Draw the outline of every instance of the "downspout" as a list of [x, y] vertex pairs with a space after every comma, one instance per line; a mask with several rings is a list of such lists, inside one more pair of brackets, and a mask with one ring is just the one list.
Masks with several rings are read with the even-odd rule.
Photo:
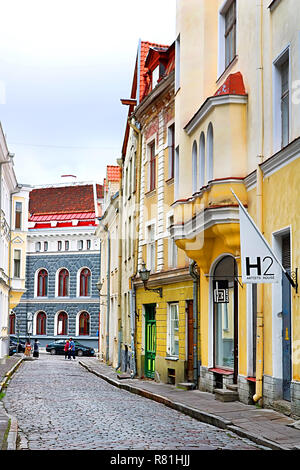
[[[263, 175], [259, 164], [263, 162], [264, 146], [264, 87], [263, 64], [263, 2], [261, 0], [257, 4], [257, 25], [259, 29], [258, 34], [258, 39], [259, 43], [258, 54], [257, 72], [258, 76], [259, 91], [258, 114], [260, 122], [260, 131], [257, 169], [256, 207], [257, 213], [257, 225], [262, 234], [264, 232], [263, 221]], [[254, 402], [261, 402], [263, 397], [263, 383], [264, 361], [264, 285], [261, 283], [257, 285], [257, 329], [256, 362], [256, 392], [253, 398]]]
[[199, 281], [200, 277], [197, 271], [196, 262], [192, 261], [189, 266], [189, 273], [193, 279], [193, 361], [194, 383], [197, 389], [198, 387], [199, 372], [198, 363], [198, 303]]
[[[130, 304], [131, 308], [130, 314], [131, 338], [131, 351], [132, 353], [131, 368], [132, 366], [131, 373], [132, 378], [135, 377], [137, 369], [136, 364], [136, 330], [135, 326], [136, 306], [136, 290], [134, 282], [134, 278], [138, 271], [138, 236], [136, 235], [134, 241], [134, 274], [131, 280], [132, 300]], [[140, 179], [141, 157], [141, 131], [132, 123], [129, 117], [128, 123], [138, 136], [136, 159], [136, 206], [139, 211], [140, 201]], [[136, 234], [138, 234], [139, 232], [139, 226], [140, 225], [136, 224]], [[137, 219], [139, 222], [139, 214]]]
[[122, 275], [121, 277], [122, 269], [122, 218], [123, 214], [122, 211], [123, 203], [122, 180], [122, 167], [120, 167], [121, 175], [120, 174], [119, 195], [119, 208], [118, 239], [118, 336], [119, 334], [118, 343], [118, 364], [117, 369], [121, 368], [121, 345], [123, 341], [122, 318], [121, 307], [122, 293], [121, 295], [122, 285]]
[[[110, 361], [109, 360], [109, 337], [110, 307], [110, 247], [110, 241], [111, 243], [110, 236], [110, 232], [108, 229], [98, 217], [98, 219], [99, 223], [105, 232], [107, 232], [107, 298], [106, 319], [106, 362]], [[99, 330], [99, 334], [100, 336], [100, 332]]]

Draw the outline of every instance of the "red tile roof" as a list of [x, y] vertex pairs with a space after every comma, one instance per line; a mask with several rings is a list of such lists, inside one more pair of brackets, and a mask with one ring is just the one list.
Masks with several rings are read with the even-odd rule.
[[[107, 181], [113, 182], [117, 182], [120, 181], [121, 175], [121, 168], [118, 166], [108, 165], [107, 168]], [[105, 182], [106, 184], [106, 181]]]
[[[83, 185], [63, 186], [35, 189], [30, 192], [29, 201], [29, 211], [30, 215], [69, 214], [88, 212], [95, 212], [93, 185]], [[97, 190], [101, 193], [100, 184]]]
[[240, 95], [246, 95], [246, 93], [242, 75], [240, 72], [236, 72], [238, 73], [231, 74], [227, 77], [226, 81], [221, 85], [217, 91], [214, 96], [233, 94]]
[[164, 50], [169, 48], [169, 46], [160, 44], [152, 43], [145, 41], [141, 41], [141, 46], [140, 67], [140, 89], [139, 98], [140, 102], [144, 97], [146, 88], [148, 88], [147, 76], [146, 74], [148, 70], [148, 69], [145, 65], [147, 56], [150, 48], [157, 48], [162, 49]]

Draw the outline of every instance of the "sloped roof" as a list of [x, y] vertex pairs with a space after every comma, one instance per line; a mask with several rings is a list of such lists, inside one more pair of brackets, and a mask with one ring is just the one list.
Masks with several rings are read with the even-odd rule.
[[237, 73], [231, 74], [229, 75], [226, 80], [219, 88], [217, 91], [214, 96], [227, 95], [229, 94], [234, 95], [234, 94], [239, 95], [246, 95], [246, 91], [245, 88], [242, 74], [239, 72], [235, 72]]
[[106, 178], [108, 182], [116, 182], [120, 181], [121, 175], [121, 168], [118, 166], [108, 165], [107, 168], [107, 178]]
[[[57, 187], [39, 188], [31, 191], [29, 197], [29, 211], [30, 215], [57, 214], [65, 214], [89, 212], [95, 212], [93, 186], [92, 184], [86, 185], [77, 185]], [[101, 185], [97, 185], [98, 193], [101, 194], [101, 186], [103, 193], [103, 188]]]

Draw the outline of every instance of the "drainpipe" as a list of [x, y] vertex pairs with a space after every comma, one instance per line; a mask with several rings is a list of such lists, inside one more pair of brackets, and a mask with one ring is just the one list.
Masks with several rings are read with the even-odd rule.
[[[259, 229], [263, 234], [263, 175], [259, 164], [263, 162], [264, 144], [264, 87], [263, 64], [263, 2], [260, 0], [257, 4], [257, 17], [258, 37], [259, 44], [258, 51], [257, 70], [259, 90], [258, 115], [260, 122], [260, 129], [257, 170], [257, 185], [256, 194], [257, 224]], [[264, 288], [263, 284], [257, 284], [257, 338], [256, 361], [256, 392], [253, 398], [253, 402], [262, 402], [263, 394], [263, 382], [264, 360], [264, 310], [263, 306], [264, 300]]]
[[[136, 374], [136, 348], [135, 350], [136, 336], [135, 320], [136, 310], [136, 289], [134, 283], [134, 277], [137, 273], [138, 269], [138, 238], [136, 235], [134, 242], [134, 263], [135, 261], [134, 270], [134, 275], [131, 279], [131, 286], [132, 298], [130, 304], [130, 315], [131, 337], [131, 350], [132, 354], [131, 367], [132, 367], [131, 372], [132, 379]], [[137, 149], [136, 156], [136, 206], [139, 211], [140, 199], [140, 178], [141, 156], [141, 130], [131, 122], [131, 120], [129, 117], [128, 122], [129, 126], [134, 130], [138, 137]], [[136, 233], [139, 233], [139, 226], [140, 225], [136, 224]]]
[[[106, 320], [106, 362], [110, 361], [109, 360], [109, 337], [110, 305], [110, 252], [111, 246], [110, 232], [106, 226], [103, 223], [99, 217], [98, 219], [99, 223], [105, 232], [107, 232], [107, 299]], [[100, 330], [99, 333], [100, 335]]]
[[196, 266], [196, 262], [192, 261], [189, 266], [189, 273], [193, 279], [193, 359], [194, 381], [195, 385], [198, 389], [198, 380], [199, 376], [198, 365], [198, 294], [199, 290], [198, 286], [200, 277], [197, 271]]

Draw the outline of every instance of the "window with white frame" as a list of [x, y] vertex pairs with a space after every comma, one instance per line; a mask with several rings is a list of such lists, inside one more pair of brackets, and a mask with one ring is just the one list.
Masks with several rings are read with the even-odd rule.
[[174, 238], [172, 238], [170, 232], [170, 228], [174, 223], [174, 217], [173, 215], [168, 217], [168, 230], [169, 234], [168, 241], [168, 263], [170, 268], [176, 268], [177, 266], [177, 257], [178, 249], [176, 244]]
[[203, 187], [205, 183], [205, 137], [204, 132], [202, 132], [200, 137], [199, 150], [199, 189]]
[[289, 48], [287, 48], [274, 63], [274, 129], [275, 151], [277, 151], [289, 144], [290, 136], [289, 128], [290, 126], [290, 65]]
[[14, 277], [16, 278], [20, 278], [21, 276], [21, 250], [14, 250]]
[[218, 75], [220, 76], [233, 60], [235, 58], [237, 49], [237, 4], [236, 0], [228, 0], [224, 2], [224, 3], [219, 13], [219, 44], [218, 67]]
[[168, 303], [168, 318], [167, 349], [167, 355], [175, 357], [179, 357], [179, 306], [178, 302], [174, 303]]
[[149, 224], [147, 228], [147, 266], [149, 270], [150, 270], [152, 274], [155, 270], [155, 255], [156, 257], [155, 248], [155, 224]]
[[175, 124], [173, 124], [168, 127], [168, 178], [174, 178], [174, 174], [175, 154]]
[[198, 174], [197, 167], [197, 145], [196, 141], [194, 141], [192, 149], [192, 191], [194, 194], [197, 190], [197, 178]]
[[175, 202], [178, 198], [179, 194], [179, 146], [177, 146], [175, 150], [175, 156], [174, 175], [174, 198]]
[[22, 227], [22, 203], [20, 202], [16, 202], [15, 205], [15, 229], [21, 229]]
[[208, 127], [207, 136], [207, 182], [213, 180], [213, 160], [214, 155], [213, 134], [213, 127], [211, 122]]
[[153, 70], [152, 75], [152, 89], [154, 89], [157, 84], [160, 77], [160, 67], [159, 65]]

